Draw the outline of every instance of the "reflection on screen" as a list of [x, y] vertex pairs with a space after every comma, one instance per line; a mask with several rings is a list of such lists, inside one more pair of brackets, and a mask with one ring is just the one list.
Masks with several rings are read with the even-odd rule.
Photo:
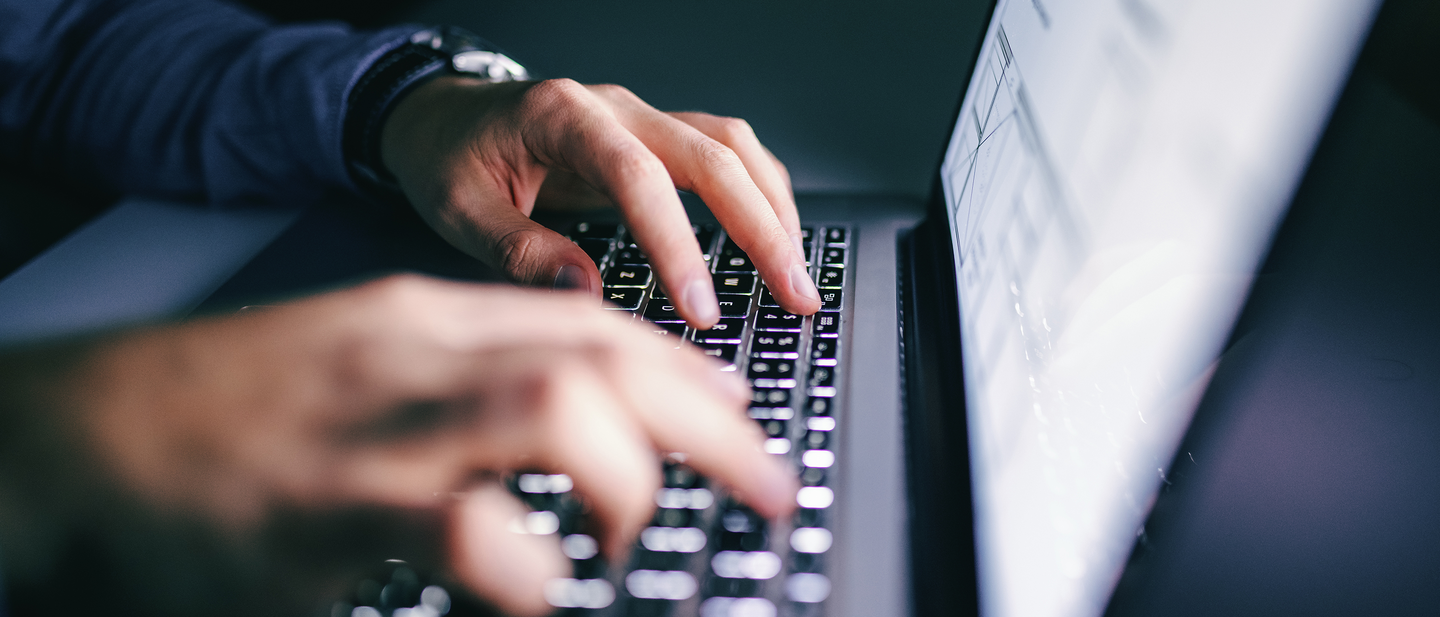
[[1262, 255], [1316, 141], [1376, 6], [1375, 0], [1000, 0], [950, 142], [942, 172], [956, 254], [970, 431], [982, 611], [987, 615], [1099, 615], [1136, 538]]

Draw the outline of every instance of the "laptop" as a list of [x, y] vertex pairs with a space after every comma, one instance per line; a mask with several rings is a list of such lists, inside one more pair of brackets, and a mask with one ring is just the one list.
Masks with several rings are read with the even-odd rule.
[[[569, 478], [539, 470], [514, 476], [511, 488], [535, 509], [522, 526], [531, 533], [558, 533], [577, 573], [546, 588], [550, 603], [575, 614], [731, 617], [886, 615], [1088, 616], [1105, 613], [1162, 487], [1167, 486], [1192, 417], [1379, 6], [1374, 0], [1099, 0], [1083, 3], [1042, 0], [998, 0], [979, 49], [966, 89], [928, 203], [855, 196], [800, 196], [807, 248], [825, 307], [814, 316], [793, 316], [776, 307], [745, 257], [692, 196], [684, 196], [724, 305], [721, 326], [700, 333], [680, 322], [618, 218], [568, 216], [546, 221], [576, 241], [601, 267], [609, 310], [625, 311], [676, 346], [695, 346], [751, 380], [755, 395], [748, 414], [767, 431], [766, 450], [790, 462], [803, 482], [792, 520], [765, 522], [671, 458], [655, 514], [628, 563], [601, 564], [592, 539], [579, 532]], [[467, 280], [488, 280], [485, 270], [439, 241], [409, 213], [315, 207], [200, 307], [210, 313], [403, 268]], [[443, 584], [425, 585], [402, 563], [335, 606], [355, 616], [454, 611]], [[400, 600], [377, 595], [385, 584], [409, 585]]]

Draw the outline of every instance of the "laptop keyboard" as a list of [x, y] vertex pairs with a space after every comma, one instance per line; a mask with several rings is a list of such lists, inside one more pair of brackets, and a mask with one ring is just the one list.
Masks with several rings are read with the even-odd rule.
[[579, 504], [570, 495], [571, 481], [563, 475], [522, 474], [512, 479], [512, 488], [534, 511], [526, 522], [533, 532], [559, 533], [564, 551], [575, 563], [575, 578], [551, 581], [546, 590], [546, 600], [570, 614], [642, 616], [760, 617], [821, 615], [832, 585], [825, 573], [825, 556], [832, 544], [831, 523], [834, 415], [838, 367], [842, 358], [840, 310], [843, 300], [850, 230], [844, 227], [805, 228], [802, 241], [822, 298], [821, 313], [802, 317], [781, 309], [760, 278], [748, 256], [713, 223], [694, 226], [696, 237], [712, 270], [722, 318], [713, 328], [699, 331], [686, 325], [655, 280], [647, 259], [621, 225], [581, 222], [568, 234], [595, 262], [601, 271], [606, 309], [631, 312], [655, 334], [679, 347], [692, 346], [723, 363], [724, 370], [744, 373], [754, 391], [748, 414], [766, 431], [765, 451], [791, 460], [801, 479], [796, 515], [778, 523], [767, 521], [686, 466], [682, 456], [674, 455], [664, 463], [664, 486], [656, 493], [656, 512], [623, 569], [609, 566], [598, 556], [596, 540], [580, 531]]
[[[693, 227], [712, 272], [722, 317], [712, 329], [698, 331], [686, 325], [655, 280], [647, 259], [620, 224], [581, 222], [568, 234], [600, 267], [607, 310], [626, 311], [676, 347], [691, 346], [720, 361], [723, 370], [746, 374], [754, 394], [747, 413], [766, 433], [765, 451], [789, 460], [801, 479], [795, 515], [778, 523], [765, 520], [687, 466], [682, 455], [671, 455], [663, 464], [663, 487], [655, 493], [656, 513], [622, 568], [599, 557], [597, 540], [586, 533], [582, 504], [572, 495], [573, 481], [563, 474], [522, 473], [509, 478], [509, 488], [532, 509], [513, 531], [559, 536], [563, 552], [574, 562], [574, 578], [549, 580], [544, 596], [564, 614], [615, 617], [820, 617], [831, 591], [825, 558], [833, 543], [831, 507], [834, 501], [837, 372], [843, 359], [841, 313], [851, 230], [845, 227], [805, 228], [803, 245], [822, 300], [822, 310], [813, 316], [796, 316], [780, 308], [757, 274], [749, 258], [712, 223]], [[438, 617], [452, 611], [448, 592], [402, 561], [390, 560], [387, 574], [362, 582], [350, 600], [337, 603], [331, 614], [358, 617]], [[455, 615], [472, 613], [457, 605]]]

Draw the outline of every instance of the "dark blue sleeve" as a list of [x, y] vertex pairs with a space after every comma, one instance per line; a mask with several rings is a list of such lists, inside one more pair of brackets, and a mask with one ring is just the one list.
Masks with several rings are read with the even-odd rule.
[[354, 82], [376, 58], [406, 41], [419, 27], [397, 27], [374, 32], [357, 32], [339, 24], [275, 25], [242, 8], [206, 0], [0, 0], [0, 164], [24, 173], [58, 176], [82, 189], [205, 200], [214, 203], [306, 200], [333, 188], [356, 190], [340, 148], [346, 97]]

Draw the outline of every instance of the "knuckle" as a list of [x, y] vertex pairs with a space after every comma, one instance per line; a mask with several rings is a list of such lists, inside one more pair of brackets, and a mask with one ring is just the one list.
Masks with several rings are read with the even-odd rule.
[[386, 276], [365, 286], [365, 291], [374, 302], [384, 309], [404, 311], [433, 292], [434, 283], [422, 276], [410, 272]]
[[621, 177], [632, 177], [636, 178], [651, 177], [659, 175], [669, 175], [663, 163], [652, 153], [644, 149], [633, 147], [624, 147], [614, 155], [614, 164]]
[[537, 229], [521, 228], [512, 231], [501, 237], [498, 243], [500, 262], [504, 272], [514, 280], [527, 281], [533, 276], [536, 256], [542, 252], [541, 248], [544, 243], [544, 234]]
[[717, 117], [717, 131], [727, 143], [733, 143], [737, 141], [755, 138], [755, 134], [752, 126], [746, 121], [740, 118], [728, 117]]
[[619, 85], [606, 83], [608, 84], [597, 84], [590, 87], [595, 93], [607, 98], [615, 99], [630, 98], [638, 98], [629, 89]]
[[578, 102], [585, 96], [586, 90], [584, 86], [572, 79], [560, 78], [541, 81], [530, 89], [526, 96], [551, 104], [572, 104]]
[[700, 142], [697, 147], [699, 157], [706, 167], [721, 172], [727, 172], [731, 173], [743, 171], [743, 166], [737, 154], [730, 148], [719, 142], [707, 139]]

